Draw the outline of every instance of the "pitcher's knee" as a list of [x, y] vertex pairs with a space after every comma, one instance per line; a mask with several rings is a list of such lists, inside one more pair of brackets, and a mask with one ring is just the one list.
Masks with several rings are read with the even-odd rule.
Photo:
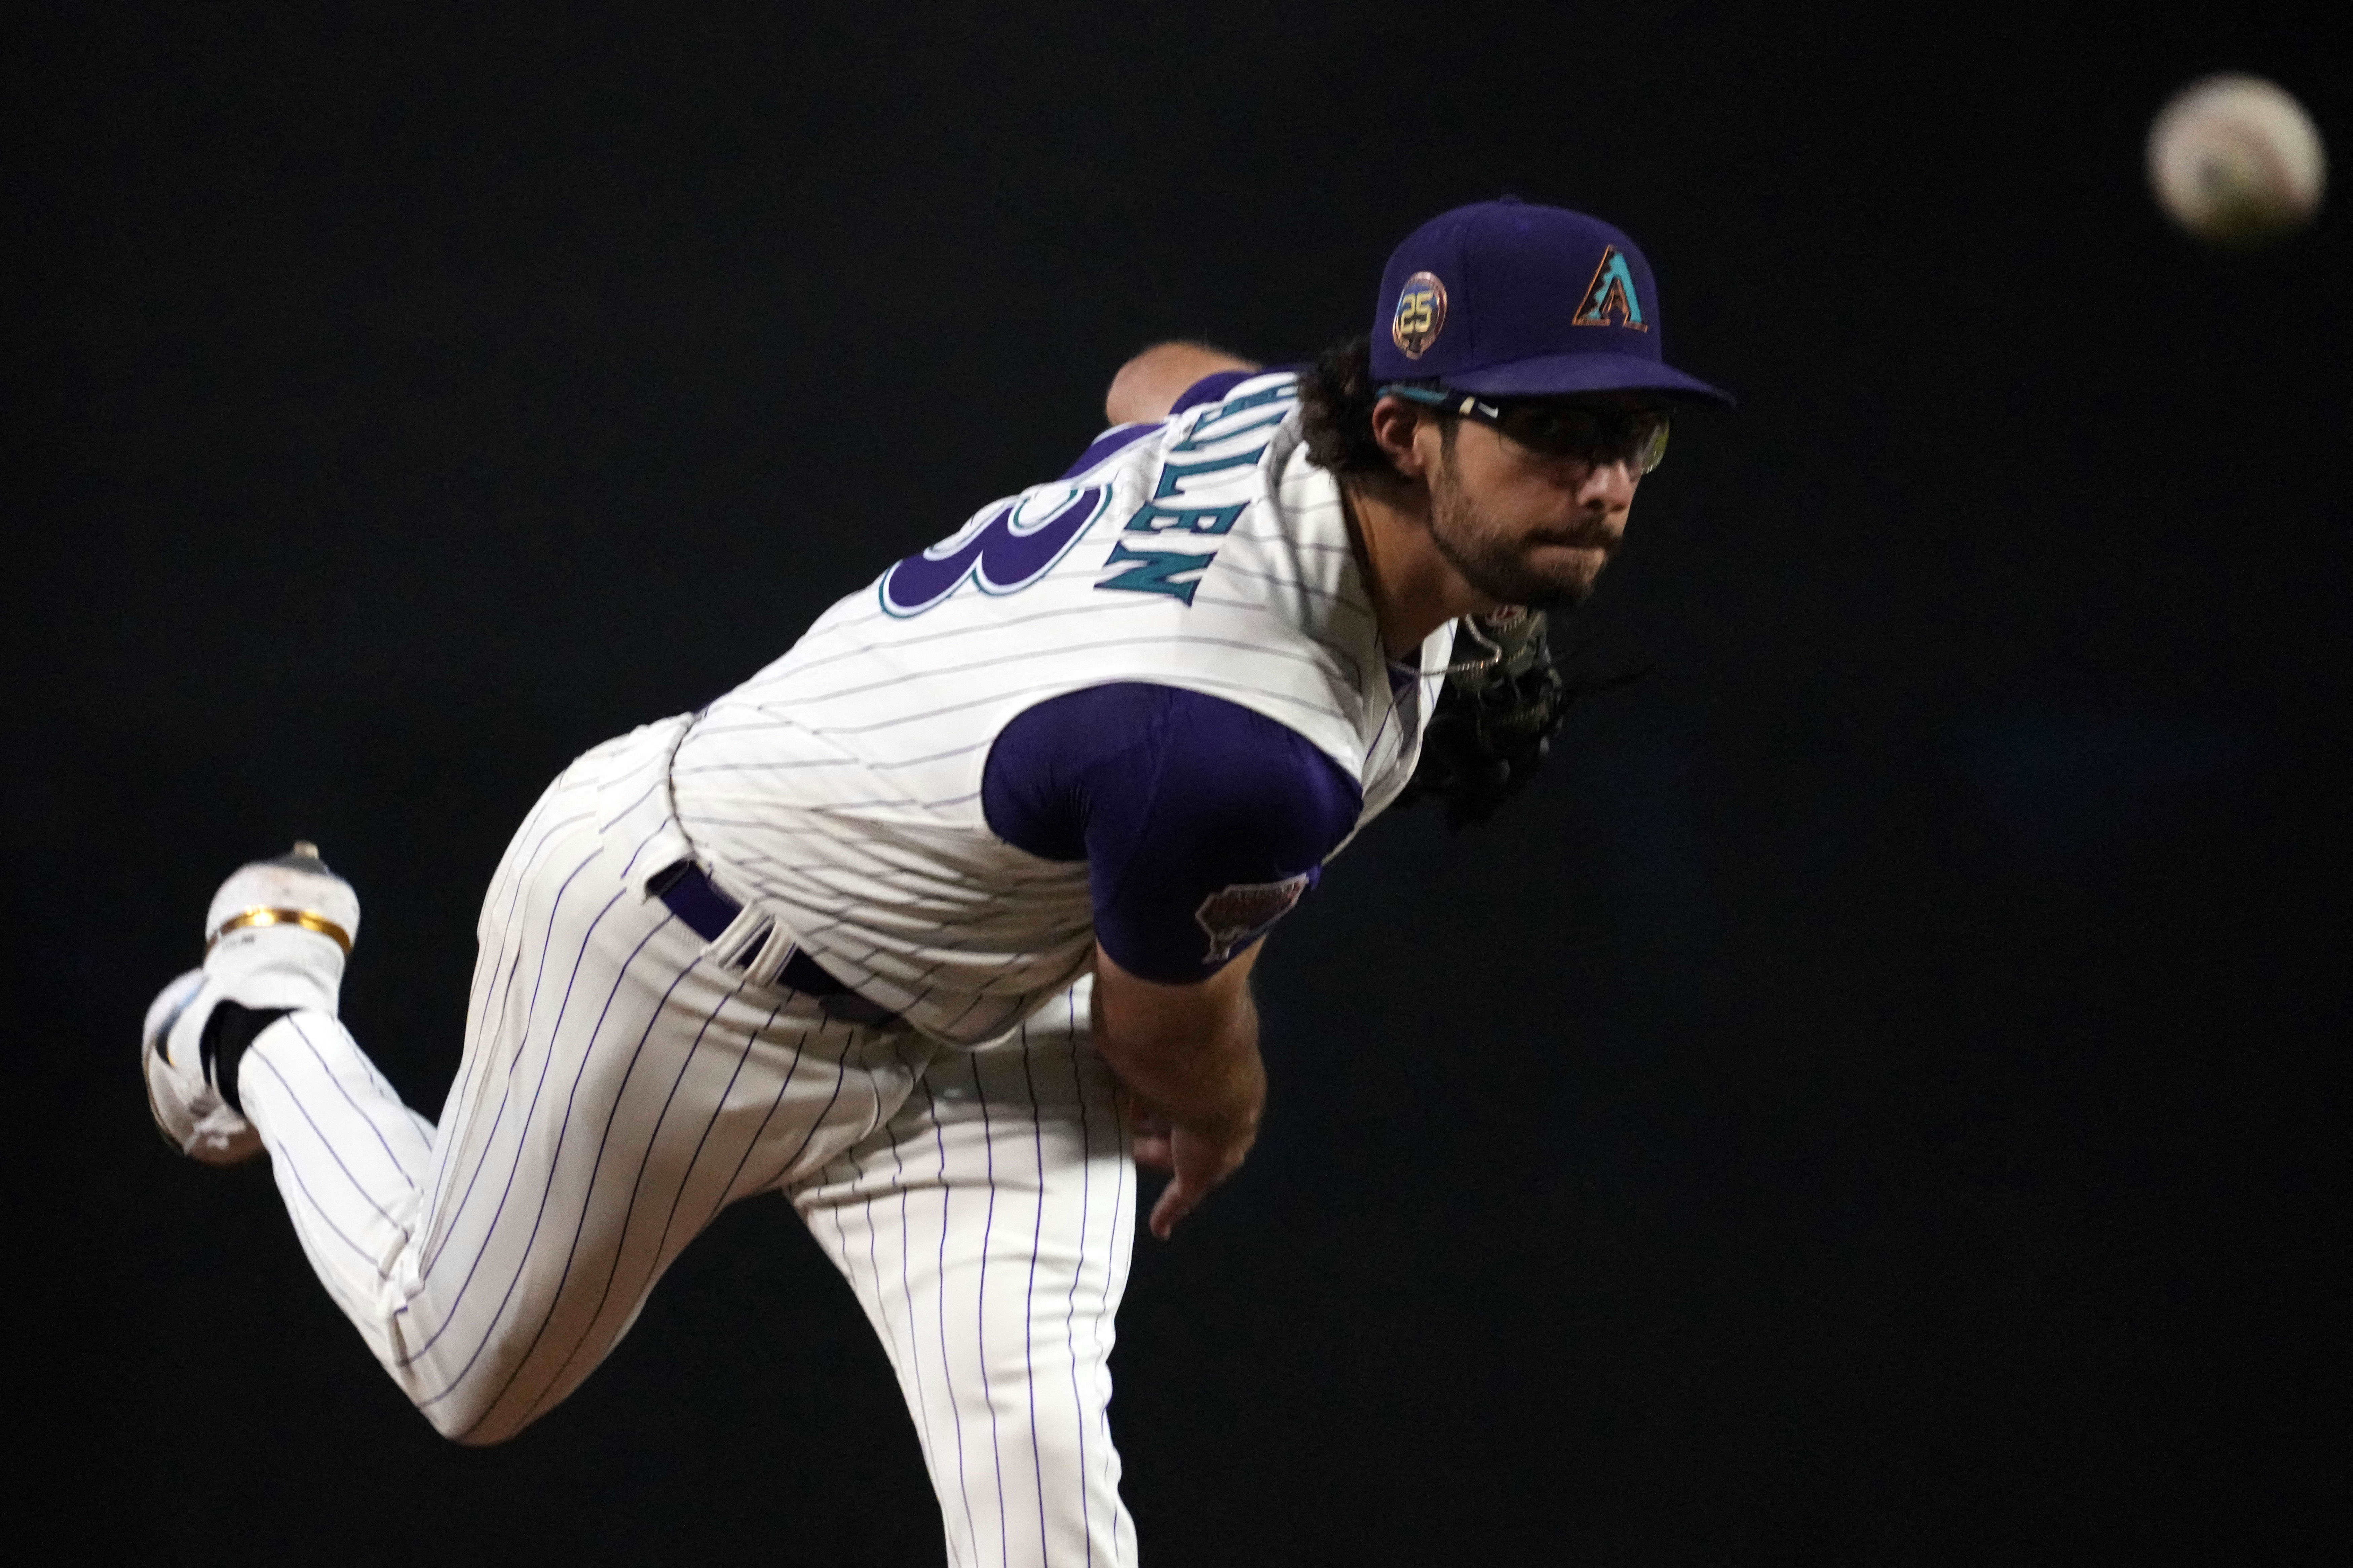
[[420, 1414], [439, 1436], [462, 1447], [476, 1447], [494, 1446], [516, 1436], [554, 1402], [533, 1397], [505, 1376], [475, 1374], [449, 1384], [413, 1367], [393, 1370], [393, 1375]]
[[464, 1398], [461, 1391], [454, 1391], [446, 1398], [418, 1404], [419, 1411], [440, 1436], [464, 1447], [484, 1447], [498, 1445], [519, 1434], [531, 1422], [529, 1414], [500, 1415], [495, 1399]]

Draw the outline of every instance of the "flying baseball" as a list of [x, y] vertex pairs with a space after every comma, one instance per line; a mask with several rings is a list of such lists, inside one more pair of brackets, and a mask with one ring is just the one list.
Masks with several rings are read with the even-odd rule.
[[2167, 104], [2152, 125], [2147, 146], [2148, 176], [2162, 209], [2184, 230], [2212, 244], [2242, 247], [2264, 245], [2290, 235], [2308, 223], [2319, 207], [2326, 185], [2326, 154], [2318, 130], [2297, 100], [2274, 82], [2249, 75], [2225, 74], [2207, 77], [2186, 87]]

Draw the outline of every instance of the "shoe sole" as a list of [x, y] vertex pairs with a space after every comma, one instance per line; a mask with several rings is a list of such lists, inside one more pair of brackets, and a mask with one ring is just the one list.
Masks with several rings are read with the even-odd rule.
[[[150, 1052], [156, 1052], [204, 990], [204, 978], [201, 972], [193, 972], [189, 977], [195, 982], [187, 987], [186, 994], [158, 1023], [153, 1029], [142, 1036], [140, 1067], [142, 1087], [150, 1107], [151, 1118], [159, 1136], [175, 1154], [190, 1158], [185, 1147], [174, 1138], [164, 1124], [162, 1112], [156, 1102], [147, 1058]], [[164, 1053], [168, 1064], [168, 1053]]]

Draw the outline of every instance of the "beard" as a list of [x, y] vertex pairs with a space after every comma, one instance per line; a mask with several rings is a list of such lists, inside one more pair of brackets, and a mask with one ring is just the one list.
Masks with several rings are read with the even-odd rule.
[[[1598, 524], [1535, 539], [1514, 531], [1479, 507], [1461, 487], [1451, 462], [1441, 459], [1430, 475], [1431, 538], [1437, 552], [1479, 593], [1500, 603], [1538, 609], [1571, 607], [1589, 595], [1603, 564], [1618, 542], [1617, 536]], [[1538, 548], [1566, 544], [1600, 552], [1599, 560], [1583, 553], [1563, 555], [1556, 566], [1539, 566], [1535, 558]]]

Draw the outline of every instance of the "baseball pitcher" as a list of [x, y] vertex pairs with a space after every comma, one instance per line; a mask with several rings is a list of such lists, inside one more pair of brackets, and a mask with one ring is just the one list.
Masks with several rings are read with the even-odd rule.
[[1505, 199], [1450, 211], [1415, 231], [1389, 258], [1371, 331], [1297, 370], [1266, 370], [1194, 344], [1160, 344], [1121, 369], [1106, 399], [1111, 426], [1062, 475], [979, 508], [957, 531], [837, 603], [780, 658], [701, 711], [658, 721], [591, 750], [561, 773], [520, 826], [484, 897], [462, 1058], [438, 1121], [403, 1105], [338, 1016], [338, 986], [361, 927], [359, 900], [307, 844], [231, 875], [206, 913], [204, 964], [167, 985], [148, 1012], [141, 1054], [154, 1116], [174, 1146], [214, 1164], [267, 1152], [301, 1247], [381, 1365], [440, 1433], [467, 1445], [502, 1441], [555, 1405], [610, 1352], [673, 1258], [730, 1202], [785, 1193], [851, 1285], [897, 1370], [959, 1565], [1134, 1563], [1137, 1549], [1106, 1421], [1109, 1353], [1136, 1221], [1138, 1165], [1169, 1173], [1147, 1223], [1162, 1237], [1245, 1159], [1266, 1092], [1248, 978], [1267, 932], [1313, 892], [1325, 861], [1408, 788], [1476, 817], [1524, 782], [1560, 715], [1541, 611], [1577, 601], [1612, 554], [1677, 404], [1727, 399], [1662, 362], [1660, 305], [1647, 262], [1624, 233], [1580, 214]]

